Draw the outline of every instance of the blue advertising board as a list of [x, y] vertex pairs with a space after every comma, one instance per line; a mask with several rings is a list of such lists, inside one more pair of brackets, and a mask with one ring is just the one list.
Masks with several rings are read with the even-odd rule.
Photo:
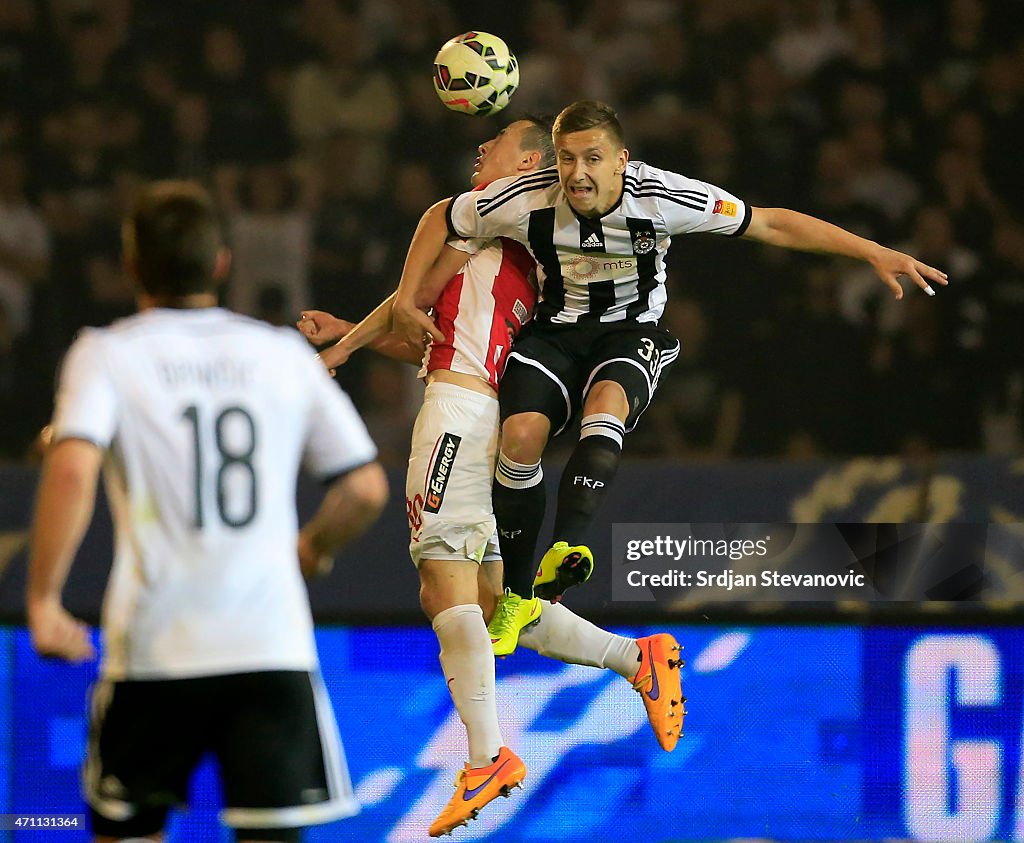
[[[524, 788], [488, 807], [469, 827], [455, 831], [457, 840], [576, 842], [714, 840], [741, 837], [777, 840], [909, 839], [974, 841], [1024, 839], [1024, 782], [1021, 777], [1024, 698], [1024, 631], [1018, 629], [686, 626], [670, 629], [685, 646], [684, 692], [690, 697], [684, 737], [671, 755], [659, 750], [637, 695], [625, 680], [607, 671], [563, 665], [524, 651], [498, 662], [498, 694], [505, 741], [523, 757], [529, 769]], [[465, 739], [438, 669], [436, 640], [427, 628], [324, 628], [317, 632], [324, 674], [335, 708], [362, 814], [308, 833], [307, 841], [417, 841], [450, 795], [453, 775], [465, 759]], [[0, 813], [80, 813], [78, 769], [85, 743], [84, 699], [94, 667], [73, 667], [40, 660], [32, 652], [24, 630], [0, 629]], [[227, 840], [216, 822], [217, 800], [214, 771], [208, 764], [194, 782], [195, 808], [172, 820], [168, 841]], [[86, 832], [19, 832], [16, 839], [87, 840]], [[648, 634], [649, 628], [625, 628], [625, 635]]]

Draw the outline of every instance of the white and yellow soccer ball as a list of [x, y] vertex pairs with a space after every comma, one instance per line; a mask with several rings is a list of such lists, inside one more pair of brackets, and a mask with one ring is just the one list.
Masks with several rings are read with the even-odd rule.
[[476, 116], [483, 116], [496, 113], [506, 106], [519, 84], [519, 68], [517, 59], [500, 37], [485, 32], [471, 31], [454, 37], [443, 45], [434, 59], [433, 71], [434, 87], [444, 105], [454, 111]]

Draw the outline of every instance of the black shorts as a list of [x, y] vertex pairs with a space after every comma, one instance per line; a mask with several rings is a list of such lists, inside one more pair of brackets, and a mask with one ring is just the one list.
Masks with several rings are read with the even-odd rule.
[[271, 839], [285, 839], [284, 830], [331, 821], [358, 813], [331, 705], [319, 675], [298, 671], [269, 671], [180, 679], [111, 682], [100, 679], [91, 691], [89, 744], [83, 774], [85, 795], [91, 809], [94, 834], [118, 837], [142, 837], [163, 829], [169, 808], [185, 802], [190, 776], [204, 755], [211, 752], [219, 762], [225, 805], [220, 818], [252, 839], [269, 836], [260, 832], [272, 829]]
[[499, 389], [502, 420], [521, 412], [538, 412], [548, 416], [555, 436], [563, 430], [582, 409], [591, 386], [600, 381], [614, 381], [623, 387], [631, 410], [625, 424], [627, 432], [634, 428], [640, 415], [649, 404], [661, 378], [679, 355], [679, 343], [669, 332], [654, 325], [632, 321], [609, 323], [586, 320], [575, 324], [533, 323], [526, 326], [514, 343]]

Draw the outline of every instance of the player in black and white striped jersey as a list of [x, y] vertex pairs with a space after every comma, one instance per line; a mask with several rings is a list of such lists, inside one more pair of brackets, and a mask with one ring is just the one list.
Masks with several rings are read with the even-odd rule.
[[522, 178], [472, 202], [453, 202], [449, 207], [449, 230], [473, 230], [479, 226], [515, 227], [538, 261], [543, 298], [536, 315], [537, 321], [568, 325], [585, 319], [611, 323], [629, 320], [656, 325], [667, 299], [665, 257], [672, 233], [712, 232], [738, 236], [746, 230], [747, 210], [743, 202], [719, 188], [638, 162], [627, 162], [623, 169], [619, 201], [603, 215], [591, 218], [576, 211], [570, 203], [558, 201], [562, 191], [557, 169], [544, 170], [531, 178]]
[[[656, 326], [666, 299], [664, 257], [674, 235], [704, 232], [741, 236], [792, 249], [848, 256], [869, 262], [898, 298], [903, 294], [897, 277], [904, 274], [931, 295], [930, 281], [944, 285], [947, 277], [935, 268], [818, 219], [786, 209], [752, 207], [719, 187], [630, 160], [615, 111], [603, 103], [580, 101], [569, 106], [556, 118], [553, 134], [558, 166], [514, 180], [498, 180], [484, 190], [435, 205], [424, 217], [411, 249], [432, 257], [448, 233], [461, 237], [511, 237], [527, 245], [537, 262], [542, 294], [535, 321], [518, 337], [502, 382], [502, 441], [493, 491], [507, 584], [515, 593], [557, 598], [566, 587], [589, 576], [593, 559], [581, 541], [617, 470], [624, 433], [633, 428], [679, 348], [675, 338]], [[580, 440], [562, 474], [555, 525], [556, 544], [543, 557], [537, 577], [533, 554], [545, 506], [540, 459], [549, 438], [560, 431], [582, 411]], [[420, 281], [414, 267], [404, 276], [395, 308], [396, 325], [410, 336], [437, 329], [411, 305]]]

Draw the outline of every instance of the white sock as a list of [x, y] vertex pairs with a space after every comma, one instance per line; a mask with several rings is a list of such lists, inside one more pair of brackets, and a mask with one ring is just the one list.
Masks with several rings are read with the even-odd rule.
[[640, 651], [635, 640], [614, 634], [600, 628], [579, 616], [560, 603], [544, 603], [540, 619], [534, 624], [522, 630], [519, 639], [520, 644], [545, 656], [568, 663], [610, 669], [627, 679], [631, 680], [638, 670]]
[[476, 768], [490, 765], [503, 744], [497, 714], [495, 696], [495, 668], [492, 647], [481, 609], [478, 605], [465, 604], [452, 607], [437, 614], [432, 625], [441, 646], [439, 657], [450, 694], [461, 719], [467, 730], [470, 766]]
[[495, 470], [495, 479], [500, 485], [513, 489], [531, 488], [542, 483], [544, 475], [540, 459], [534, 464], [522, 464], [511, 460], [500, 449]]

